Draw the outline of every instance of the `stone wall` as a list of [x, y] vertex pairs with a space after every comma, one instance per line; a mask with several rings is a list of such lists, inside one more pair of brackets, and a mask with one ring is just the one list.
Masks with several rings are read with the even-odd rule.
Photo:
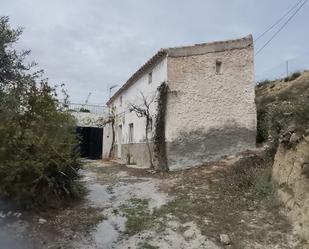
[[104, 117], [105, 119], [107, 115], [105, 114], [97, 114], [85, 112], [71, 112], [71, 114], [75, 117], [77, 122], [77, 126], [82, 127], [95, 127], [99, 128], [103, 127]]
[[278, 196], [284, 205], [286, 213], [292, 224], [297, 234], [309, 242], [309, 142], [303, 141], [295, 147], [297, 148], [287, 150], [283, 145], [280, 145], [276, 154], [273, 169], [273, 179], [278, 185]]
[[[103, 139], [102, 158], [106, 160], [106, 159], [110, 159], [109, 155], [112, 144], [112, 127], [110, 123], [109, 123], [105, 125], [103, 129]], [[112, 158], [113, 158], [115, 154], [113, 150], [113, 153]]]
[[[169, 89], [167, 105], [166, 122], [166, 142], [168, 165], [170, 170], [198, 165], [208, 161], [216, 160], [225, 155], [234, 154], [241, 151], [255, 147], [256, 135], [256, 115], [254, 81], [254, 72], [252, 36], [234, 41], [237, 47], [233, 46], [233, 41], [227, 42], [220, 42], [216, 51], [216, 44], [211, 44], [212, 48], [210, 53], [205, 47], [205, 53], [200, 54], [188, 55], [188, 51], [177, 50], [168, 57], [167, 65], [168, 85]], [[221, 72], [216, 72], [216, 62], [221, 62]], [[204, 51], [200, 47], [199, 51]]]

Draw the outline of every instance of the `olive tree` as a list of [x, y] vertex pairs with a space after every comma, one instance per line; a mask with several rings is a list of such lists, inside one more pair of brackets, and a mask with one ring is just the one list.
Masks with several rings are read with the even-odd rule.
[[80, 185], [75, 181], [78, 177], [78, 171], [81, 166], [79, 159], [77, 148], [78, 141], [75, 132], [75, 120], [66, 110], [65, 105], [58, 100], [56, 88], [50, 86], [47, 80], [43, 78], [43, 71], [34, 71], [35, 63], [26, 63], [25, 60], [31, 51], [18, 51], [13, 48], [23, 31], [19, 28], [14, 29], [9, 26], [9, 17], [0, 17], [0, 195], [27, 205], [36, 204], [44, 205], [51, 204], [57, 204], [64, 199], [77, 197], [81, 190]]

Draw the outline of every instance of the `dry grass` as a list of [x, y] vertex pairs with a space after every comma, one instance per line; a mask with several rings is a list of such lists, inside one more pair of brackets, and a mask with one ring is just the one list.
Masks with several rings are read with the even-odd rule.
[[290, 78], [290, 81], [278, 80], [256, 87], [256, 99], [258, 119], [258, 133], [257, 142], [264, 142], [270, 139], [276, 140], [280, 132], [289, 126], [292, 125], [296, 127], [295, 133], [304, 134], [305, 130], [309, 125], [309, 72], [306, 71], [298, 77], [294, 77]]
[[[287, 236], [291, 231], [291, 227], [288, 222], [278, 211], [280, 205], [273, 194], [273, 186], [270, 180], [270, 171], [272, 157], [270, 153], [252, 154], [244, 155], [244, 158], [231, 165], [224, 161], [214, 164], [186, 170], [179, 172], [172, 172], [164, 177], [169, 185], [162, 188], [176, 198], [151, 213], [147, 210], [148, 205], [146, 200], [139, 200], [133, 199], [131, 203], [123, 208], [128, 220], [126, 233], [130, 236], [145, 230], [154, 230], [158, 232], [163, 230], [170, 219], [175, 219], [181, 224], [192, 221], [197, 224], [202, 234], [214, 241], [218, 241], [218, 235], [224, 233], [229, 235], [233, 242], [230, 248], [243, 248], [247, 245], [256, 243], [267, 246], [277, 245], [284, 245], [279, 248], [293, 248], [288, 245]], [[178, 227], [181, 234], [182, 227]]]
[[[181, 223], [193, 221], [197, 224], [203, 234], [215, 241], [220, 233], [224, 233], [229, 234], [233, 242], [231, 248], [244, 248], [244, 243], [258, 243], [264, 245], [286, 244], [286, 235], [290, 232], [291, 228], [287, 220], [278, 212], [279, 204], [273, 194], [273, 186], [270, 181], [270, 163], [266, 163], [265, 155], [251, 155], [239, 161], [228, 169], [224, 168], [209, 175], [202, 172], [208, 169], [204, 167], [196, 169], [188, 170], [181, 174], [176, 174], [173, 176], [178, 178], [178, 183], [168, 190], [173, 194], [177, 196], [174, 200], [168, 203], [159, 210], [161, 217], [170, 214], [177, 217]], [[287, 246], [281, 248], [292, 248]]]

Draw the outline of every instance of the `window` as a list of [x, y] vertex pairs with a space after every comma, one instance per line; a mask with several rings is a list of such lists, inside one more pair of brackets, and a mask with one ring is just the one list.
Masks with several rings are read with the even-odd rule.
[[134, 127], [133, 123], [130, 123], [129, 126], [129, 143], [133, 143], [134, 133]]
[[152, 83], [152, 72], [149, 72], [148, 75], [148, 82], [149, 84]]
[[150, 118], [147, 131], [148, 133], [152, 132], [153, 126], [153, 122], [151, 116]]
[[119, 125], [118, 128], [118, 130], [117, 143], [120, 144], [122, 143], [122, 125]]
[[123, 97], [121, 95], [120, 97], [120, 106], [122, 106], [123, 101]]
[[218, 60], [216, 62], [216, 74], [221, 74], [222, 72], [222, 62]]

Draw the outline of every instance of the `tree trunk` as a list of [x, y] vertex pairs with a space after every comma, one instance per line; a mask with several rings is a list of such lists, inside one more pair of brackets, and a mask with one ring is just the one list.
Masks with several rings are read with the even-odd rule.
[[149, 142], [148, 135], [149, 121], [149, 117], [146, 117], [146, 131], [145, 129], [146, 133], [146, 144], [148, 149], [150, 161], [150, 168], [154, 168], [152, 160], [153, 160], [152, 158], [152, 154]]
[[114, 148], [115, 138], [115, 133], [114, 124], [115, 122], [114, 117], [111, 122], [112, 130], [112, 142], [111, 147], [109, 153], [109, 158], [110, 158], [112, 157], [112, 153]]

